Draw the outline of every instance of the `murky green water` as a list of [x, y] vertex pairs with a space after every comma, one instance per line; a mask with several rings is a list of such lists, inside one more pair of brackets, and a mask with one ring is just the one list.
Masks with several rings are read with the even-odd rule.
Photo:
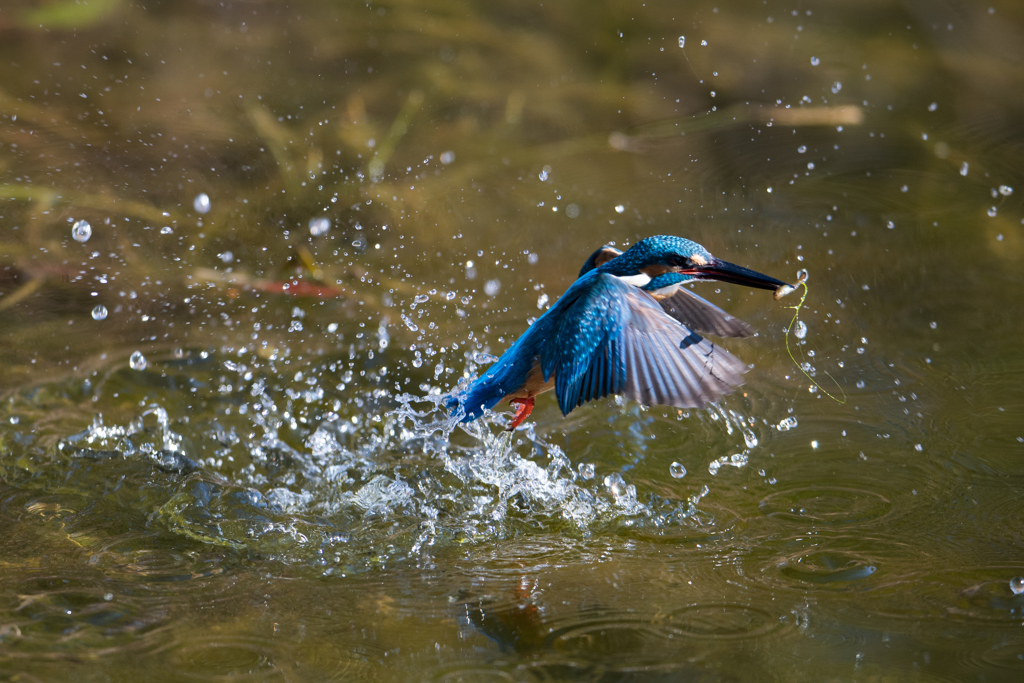
[[[1024, 246], [1024, 12], [1017, 2], [452, 3], [93, 2], [4, 5], [0, 10], [0, 669], [3, 680], [530, 681], [1017, 680], [1024, 669], [1024, 597], [1010, 587], [1024, 572], [1024, 325], [1019, 314]], [[788, 280], [809, 269], [805, 338], [789, 342], [828, 395], [814, 388], [785, 353], [795, 300], [706, 283], [700, 292], [759, 329], [759, 337], [724, 343], [752, 367], [742, 391], [707, 411], [644, 410], [629, 401], [598, 401], [563, 418], [551, 396], [541, 398], [527, 428], [504, 437], [507, 411], [451, 432], [438, 398], [498, 356], [566, 288], [594, 248], [657, 234], [684, 235], [721, 257]], [[86, 242], [72, 238], [78, 220], [91, 227]]]

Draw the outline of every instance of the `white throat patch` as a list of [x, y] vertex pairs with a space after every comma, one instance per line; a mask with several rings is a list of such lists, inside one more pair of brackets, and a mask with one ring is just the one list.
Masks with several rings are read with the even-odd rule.
[[648, 275], [642, 274], [632, 276], [617, 276], [620, 280], [636, 287], [641, 288], [649, 283], [651, 279]]

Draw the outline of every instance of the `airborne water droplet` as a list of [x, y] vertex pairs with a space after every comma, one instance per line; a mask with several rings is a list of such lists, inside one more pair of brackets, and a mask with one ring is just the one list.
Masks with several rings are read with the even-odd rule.
[[101, 304], [94, 307], [91, 312], [91, 316], [93, 319], [98, 321], [103, 320], [107, 317], [108, 313], [107, 308]]
[[1010, 580], [1010, 588], [1013, 593], [1017, 595], [1024, 593], [1024, 577], [1015, 577]]
[[676, 461], [670, 465], [670, 473], [673, 478], [679, 479], [685, 477], [687, 473], [687, 471], [684, 465]]
[[743, 434], [745, 442], [748, 448], [755, 448], [758, 444], [758, 439], [751, 429], [744, 429]]
[[72, 231], [72, 236], [75, 241], [82, 243], [87, 242], [90, 238], [92, 234], [92, 229], [90, 224], [84, 220], [79, 220], [73, 224]]
[[813, 55], [810, 59], [812, 66], [816, 66], [820, 64], [820, 61], [818, 57], [814, 56]]
[[130, 358], [129, 364], [132, 369], [141, 371], [147, 367], [147, 360], [141, 352], [135, 351]]
[[318, 217], [309, 220], [309, 230], [311, 235], [315, 237], [324, 235], [331, 229], [331, 220], [325, 217]]
[[680, 36], [678, 41], [680, 49], [681, 48], [685, 48], [685, 36]]
[[211, 201], [206, 193], [200, 193], [194, 198], [193, 207], [195, 211], [201, 214], [205, 214], [209, 212], [211, 208]]
[[788, 431], [798, 426], [798, 422], [797, 418], [792, 416], [782, 419], [777, 426], [779, 431]]

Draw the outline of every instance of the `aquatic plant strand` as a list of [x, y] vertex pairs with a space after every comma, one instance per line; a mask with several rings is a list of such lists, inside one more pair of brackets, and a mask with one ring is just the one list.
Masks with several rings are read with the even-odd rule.
[[[797, 361], [790, 346], [790, 333], [799, 319], [799, 315], [800, 311], [803, 306], [808, 295], [808, 288], [806, 282], [806, 277], [798, 281], [797, 287], [803, 287], [803, 292], [799, 302], [795, 305], [786, 307], [795, 311], [792, 319], [785, 331], [786, 349], [789, 356], [795, 365], [809, 380], [814, 385], [824, 394], [835, 401], [840, 404], [845, 404], [847, 399], [845, 392], [837, 380], [830, 374], [826, 371], [822, 370], [836, 385], [839, 391], [842, 395], [842, 399], [837, 398], [836, 396], [826, 390], [804, 369], [804, 365]], [[801, 357], [806, 364], [806, 358], [801, 350]]]

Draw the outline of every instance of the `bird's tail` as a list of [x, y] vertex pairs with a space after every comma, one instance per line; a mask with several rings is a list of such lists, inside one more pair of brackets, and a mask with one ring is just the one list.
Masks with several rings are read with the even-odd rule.
[[464, 390], [452, 392], [444, 398], [444, 406], [455, 416], [462, 412], [461, 422], [469, 422], [477, 419], [482, 416], [485, 410], [493, 408], [501, 399], [503, 394], [497, 391], [485, 380], [479, 380]]

